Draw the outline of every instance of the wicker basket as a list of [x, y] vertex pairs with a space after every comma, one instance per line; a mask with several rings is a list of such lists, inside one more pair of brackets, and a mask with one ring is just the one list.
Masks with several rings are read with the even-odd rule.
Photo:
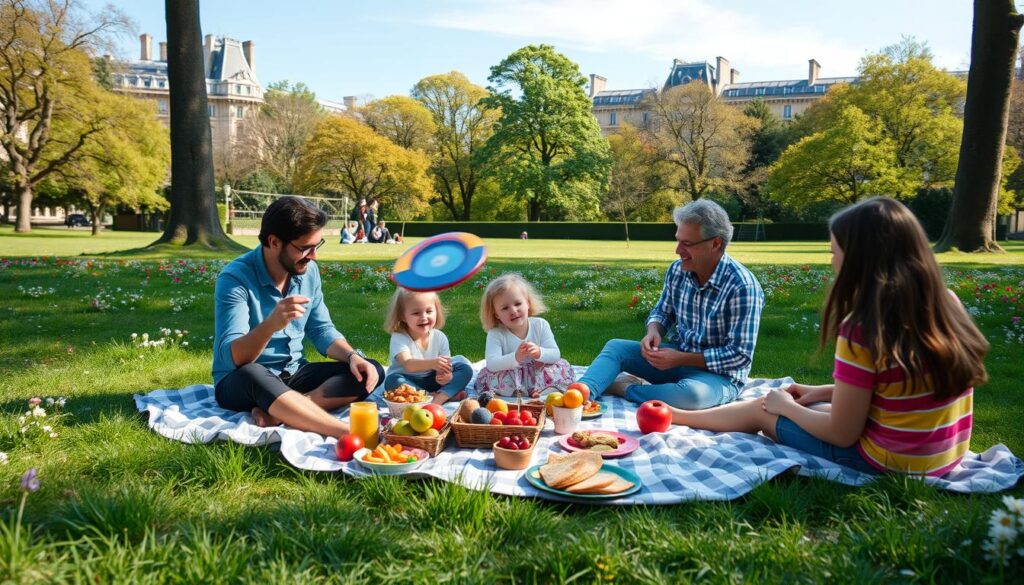
[[460, 414], [461, 404], [451, 419], [450, 425], [454, 433], [457, 446], [461, 448], [492, 448], [493, 444], [505, 436], [520, 435], [527, 439], [531, 444], [535, 444], [545, 424], [546, 417], [543, 406], [526, 404], [516, 405], [510, 405], [510, 410], [518, 408], [532, 413], [537, 420], [537, 426], [516, 426], [481, 424], [475, 424], [463, 421]]
[[447, 422], [439, 431], [439, 435], [434, 437], [422, 436], [409, 436], [399, 435], [389, 431], [385, 435], [385, 441], [390, 444], [398, 443], [406, 447], [418, 448], [428, 452], [431, 457], [436, 457], [444, 450], [452, 428], [451, 422]]

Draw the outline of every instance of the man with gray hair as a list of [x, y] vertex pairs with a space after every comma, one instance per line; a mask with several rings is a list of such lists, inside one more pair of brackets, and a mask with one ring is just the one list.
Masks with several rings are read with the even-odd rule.
[[580, 381], [597, 397], [606, 392], [639, 403], [656, 399], [681, 409], [703, 409], [735, 400], [750, 371], [764, 299], [760, 284], [751, 272], [724, 252], [734, 232], [725, 209], [712, 201], [702, 199], [675, 209], [673, 215], [676, 225], [677, 259], [668, 268], [661, 296], [647, 319], [647, 334], [639, 341], [617, 339], [609, 340]]

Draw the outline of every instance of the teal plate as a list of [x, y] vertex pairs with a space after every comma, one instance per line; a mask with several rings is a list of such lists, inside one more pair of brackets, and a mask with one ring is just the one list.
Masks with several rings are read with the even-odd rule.
[[603, 416], [607, 412], [609, 408], [608, 404], [601, 402], [597, 402], [600, 406], [600, 410], [596, 412], [588, 413], [584, 412], [581, 417], [584, 419], [588, 419], [597, 418]]
[[623, 468], [605, 463], [598, 472], [608, 472], [613, 473], [634, 484], [631, 488], [615, 494], [576, 494], [547, 486], [540, 477], [539, 470], [541, 465], [532, 466], [526, 472], [525, 477], [530, 484], [540, 490], [568, 498], [582, 500], [602, 500], [617, 499], [637, 492], [642, 489], [641, 479], [634, 473]]

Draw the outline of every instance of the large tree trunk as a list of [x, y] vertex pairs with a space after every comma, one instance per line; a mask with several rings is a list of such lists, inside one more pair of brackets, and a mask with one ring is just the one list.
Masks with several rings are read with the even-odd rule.
[[17, 185], [18, 214], [15, 232], [19, 232], [26, 233], [31, 232], [31, 224], [32, 202], [33, 197], [32, 188], [28, 183]]
[[165, 0], [168, 47], [168, 64], [172, 168], [171, 179], [171, 204], [168, 224], [163, 235], [155, 244], [166, 243], [188, 245], [198, 244], [211, 249], [242, 249], [223, 232], [218, 218], [214, 185], [211, 132], [209, 123], [204, 56], [202, 47], [198, 0]]
[[993, 237], [1005, 139], [1008, 120], [1010, 91], [1023, 16], [1017, 12], [1013, 0], [975, 0], [970, 67], [968, 79], [963, 132], [951, 211], [942, 236], [936, 246], [936, 251], [945, 251], [954, 247], [964, 251], [1002, 251]]

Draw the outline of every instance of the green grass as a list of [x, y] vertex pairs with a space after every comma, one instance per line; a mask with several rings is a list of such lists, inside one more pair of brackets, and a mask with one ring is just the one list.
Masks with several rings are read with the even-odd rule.
[[[865, 582], [1019, 582], [1024, 575], [1021, 559], [1002, 571], [982, 556], [988, 518], [1001, 496], [959, 495], [933, 490], [909, 479], [887, 478], [861, 489], [789, 476], [769, 482], [739, 500], [650, 508], [570, 506], [476, 492], [441, 482], [302, 473], [288, 466], [272, 448], [245, 448], [233, 444], [185, 445], [154, 435], [133, 408], [132, 393], [209, 381], [212, 327], [212, 282], [223, 259], [157, 259], [125, 252], [147, 245], [155, 235], [111, 232], [92, 238], [84, 233], [42, 229], [23, 237], [0, 227], [0, 381], [0, 450], [9, 453], [10, 463], [0, 468], [0, 580], [16, 582], [339, 582], [528, 582], [816, 582], [826, 580]], [[481, 275], [441, 296], [451, 312], [446, 330], [456, 352], [481, 359], [485, 337], [475, 319], [482, 282], [505, 270], [522, 270], [543, 289], [556, 337], [570, 362], [588, 363], [609, 337], [637, 338], [672, 252], [671, 243], [641, 243], [489, 240], [491, 259]], [[974, 451], [1000, 443], [1024, 454], [1020, 382], [1024, 328], [1010, 320], [1024, 308], [1009, 299], [1024, 294], [1024, 248], [1014, 243], [1008, 255], [942, 255], [950, 285], [971, 308], [993, 345], [987, 363], [992, 380], [976, 392]], [[832, 373], [829, 353], [815, 354], [817, 313], [828, 276], [826, 245], [814, 243], [734, 244], [732, 253], [753, 267], [769, 295], [752, 375], [822, 382]], [[379, 329], [391, 287], [374, 268], [388, 265], [404, 246], [338, 246], [332, 243], [320, 257], [327, 301], [338, 327], [377, 360], [384, 358], [389, 337]], [[19, 432], [27, 398], [67, 396], [63, 414], [44, 418], [58, 436]], [[131, 333], [158, 335], [161, 327], [186, 330], [188, 345], [144, 350], [132, 344]], [[19, 540], [13, 539], [21, 473], [39, 467], [42, 489], [29, 497]], [[996, 285], [976, 298], [975, 283]], [[78, 253], [109, 254], [90, 263]]]

